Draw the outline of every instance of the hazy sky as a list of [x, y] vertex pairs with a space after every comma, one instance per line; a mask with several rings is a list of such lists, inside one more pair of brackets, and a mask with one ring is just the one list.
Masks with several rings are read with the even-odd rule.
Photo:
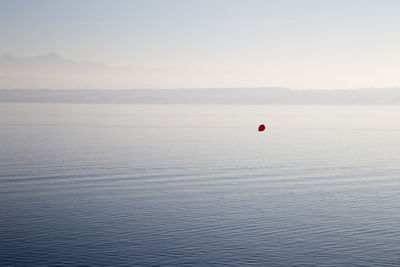
[[54, 52], [65, 58], [80, 61], [100, 62], [117, 67], [131, 67], [129, 74], [131, 78], [121, 87], [138, 88], [205, 87], [278, 86], [297, 88], [331, 88], [386, 87], [400, 86], [400, 14], [400, 1], [369, 0], [313, 0], [274, 1], [260, 0], [213, 0], [105, 1], [96, 0], [90, 1], [37, 1], [0, 0], [0, 53], [21, 56], [43, 55]]

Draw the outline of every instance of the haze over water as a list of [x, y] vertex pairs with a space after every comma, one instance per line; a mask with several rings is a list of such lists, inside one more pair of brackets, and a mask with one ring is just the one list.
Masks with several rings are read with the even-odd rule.
[[[239, 105], [118, 105], [74, 104], [11, 104], [0, 103], [0, 132], [0, 259], [4, 265], [109, 265], [163, 266], [167, 265], [294, 266], [308, 265], [329, 266], [400, 266], [400, 143], [399, 106], [261, 106]], [[258, 133], [257, 128], [260, 123], [266, 123], [266, 132]]]

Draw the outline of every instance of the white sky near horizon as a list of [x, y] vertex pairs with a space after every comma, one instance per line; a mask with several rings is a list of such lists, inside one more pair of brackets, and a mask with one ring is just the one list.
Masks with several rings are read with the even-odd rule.
[[[258, 0], [176, 0], [108, 1], [98, 0], [86, 1], [0, 0], [0, 54], [11, 54], [19, 57], [42, 55], [54, 52], [65, 58], [81, 61], [101, 62], [114, 67], [124, 66], [131, 68], [129, 73], [108, 76], [107, 81], [100, 80], [95, 86], [107, 88], [191, 88], [214, 87], [247, 87], [277, 86], [295, 88], [337, 89], [371, 87], [394, 87], [400, 85], [400, 36], [398, 28], [400, 24], [400, 1], [378, 0], [291, 0], [262, 1]], [[85, 81], [77, 87], [94, 87], [89, 81]], [[8, 87], [12, 87], [13, 79], [8, 79]], [[40, 79], [31, 79], [40, 85]]]

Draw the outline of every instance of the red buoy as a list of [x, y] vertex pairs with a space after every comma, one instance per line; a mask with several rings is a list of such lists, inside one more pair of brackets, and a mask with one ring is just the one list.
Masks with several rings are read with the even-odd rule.
[[260, 124], [262, 125], [259, 125], [258, 130], [260, 132], [264, 131], [266, 128], [264, 124]]

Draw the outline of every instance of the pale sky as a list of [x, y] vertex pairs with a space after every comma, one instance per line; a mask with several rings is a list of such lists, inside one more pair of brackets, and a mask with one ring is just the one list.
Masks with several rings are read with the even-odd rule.
[[109, 78], [110, 88], [188, 88], [211, 87], [261, 87], [278, 86], [299, 89], [309, 88], [332, 89], [371, 87], [391, 87], [400, 86], [400, 1], [374, 0], [312, 0], [275, 1], [261, 0], [192, 0], [92, 1], [40, 1], [0, 0], [0, 54], [9, 54], [21, 57], [44, 55], [53, 52], [67, 59], [78, 61], [100, 62], [115, 67], [129, 67], [121, 77], [129, 76], [122, 85]]

